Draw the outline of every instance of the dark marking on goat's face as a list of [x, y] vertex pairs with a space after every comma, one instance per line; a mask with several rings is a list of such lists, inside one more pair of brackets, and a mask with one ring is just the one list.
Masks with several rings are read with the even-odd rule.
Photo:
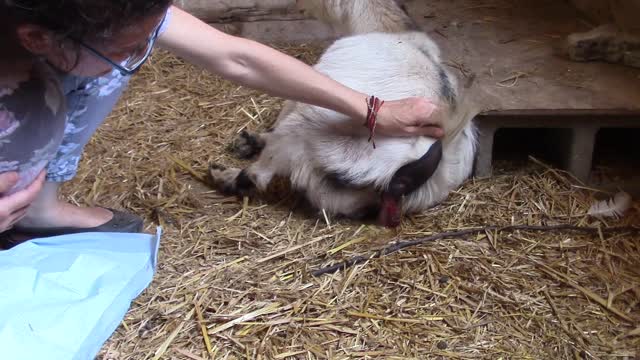
[[452, 83], [450, 79], [448, 74], [442, 66], [439, 66], [438, 71], [438, 75], [440, 83], [440, 93], [441, 97], [447, 101], [454, 109], [457, 104], [457, 95]]
[[401, 213], [401, 202], [403, 197], [410, 194], [426, 183], [429, 178], [434, 174], [441, 160], [443, 150], [442, 145], [442, 141], [438, 139], [420, 159], [410, 162], [399, 169], [394, 175], [387, 189], [382, 196], [382, 204], [378, 218], [379, 222], [383, 225], [389, 227], [394, 227], [400, 225]]
[[330, 172], [325, 175], [325, 179], [329, 185], [338, 189], [340, 189], [351, 188], [351, 184], [347, 178], [343, 174], [336, 172]]
[[356, 183], [350, 179], [344, 174], [337, 172], [328, 172], [324, 177], [325, 181], [331, 186], [337, 189], [348, 189], [357, 190], [366, 188], [370, 186], [370, 184], [360, 184]]
[[442, 157], [442, 141], [438, 139], [420, 159], [410, 162], [397, 170], [392, 179], [386, 192], [398, 198], [409, 194], [421, 187], [435, 172], [439, 164]]

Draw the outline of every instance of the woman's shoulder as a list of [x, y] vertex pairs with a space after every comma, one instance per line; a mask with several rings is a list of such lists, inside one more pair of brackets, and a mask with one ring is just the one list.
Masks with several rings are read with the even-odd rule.
[[7, 71], [8, 67], [0, 68], [0, 173], [8, 171], [18, 171], [20, 178], [18, 188], [29, 183], [33, 178], [55, 154], [62, 139], [66, 123], [66, 101], [54, 71], [43, 62], [34, 62], [30, 65], [15, 70], [14, 74]]
[[[38, 114], [42, 115], [49, 114], [44, 117], [56, 117], [61, 115], [65, 110], [66, 103], [64, 94], [61, 88], [59, 80], [54, 71], [44, 62], [35, 61], [31, 63], [21, 66], [3, 67], [0, 66], [0, 108], [3, 109], [5, 116], [8, 111], [15, 115], [21, 115], [18, 117], [28, 116], [28, 114]], [[8, 117], [4, 116], [5, 121]]]

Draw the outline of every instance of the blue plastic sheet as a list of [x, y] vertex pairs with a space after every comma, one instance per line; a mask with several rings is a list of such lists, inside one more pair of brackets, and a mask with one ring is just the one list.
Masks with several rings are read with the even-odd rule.
[[32, 240], [5, 251], [0, 251], [0, 358], [10, 360], [58, 359], [71, 360], [84, 360], [93, 359], [106, 341], [118, 327], [134, 299], [149, 285], [155, 272], [161, 231], [158, 227], [157, 235], [122, 233], [87, 233]]

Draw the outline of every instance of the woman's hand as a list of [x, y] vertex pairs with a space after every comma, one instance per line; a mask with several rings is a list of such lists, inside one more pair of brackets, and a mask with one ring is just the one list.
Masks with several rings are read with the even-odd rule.
[[427, 136], [435, 138], [440, 138], [445, 135], [440, 125], [435, 119], [434, 115], [438, 107], [426, 99], [421, 97], [413, 97], [403, 99], [385, 102], [380, 109], [377, 116], [376, 133], [392, 136], [414, 136], [418, 135]]
[[[25, 189], [8, 196], [4, 196], [0, 195], [0, 233], [10, 229], [25, 216], [28, 208], [42, 188], [45, 178], [45, 173], [43, 170], [39, 175], [34, 182]], [[14, 172], [0, 174], [0, 194], [9, 190], [18, 182], [18, 174]]]

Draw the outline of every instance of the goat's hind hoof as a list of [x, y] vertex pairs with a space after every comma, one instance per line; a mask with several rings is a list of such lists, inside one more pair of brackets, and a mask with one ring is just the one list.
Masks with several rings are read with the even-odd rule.
[[253, 194], [255, 187], [253, 182], [246, 172], [237, 168], [227, 168], [218, 164], [209, 164], [209, 176], [208, 180], [211, 186], [226, 195], [248, 196]]
[[218, 187], [220, 179], [222, 178], [222, 173], [226, 170], [225, 166], [214, 163], [210, 163], [206, 179], [210, 186], [214, 187]]
[[211, 176], [213, 172], [216, 171], [225, 171], [226, 169], [226, 167], [222, 165], [214, 163], [210, 163], [212, 164], [209, 164], [209, 173]]
[[211, 163], [209, 166], [209, 170], [207, 180], [210, 186], [222, 192], [222, 193], [231, 195], [235, 193], [235, 184], [233, 180], [233, 173], [237, 173], [232, 169], [228, 169], [224, 166], [216, 163]]
[[243, 130], [242, 132], [235, 137], [231, 143], [227, 146], [227, 150], [236, 158], [241, 159], [250, 159], [254, 157], [259, 154], [265, 146], [264, 140], [257, 134], [253, 134]]

